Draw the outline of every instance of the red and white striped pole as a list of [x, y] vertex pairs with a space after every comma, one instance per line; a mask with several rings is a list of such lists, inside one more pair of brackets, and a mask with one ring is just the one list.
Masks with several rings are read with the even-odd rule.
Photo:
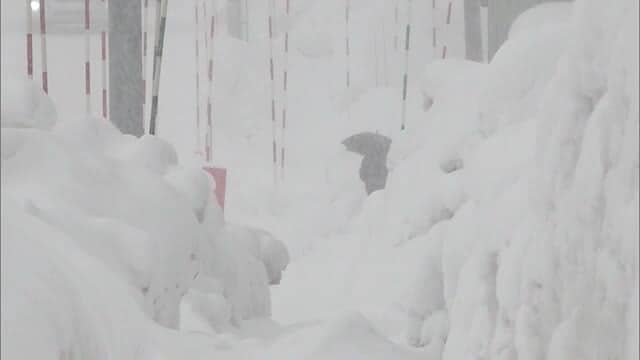
[[195, 81], [196, 99], [196, 147], [197, 151], [200, 151], [200, 136], [201, 132], [200, 127], [201, 127], [200, 110], [200, 71], [199, 48], [199, 37], [200, 33], [199, 16], [199, 10], [198, 1], [196, 1], [195, 6], [195, 73], [196, 77]]
[[350, 0], [346, 0], [345, 13], [345, 42], [346, 64], [346, 86], [348, 90], [350, 87], [351, 82], [350, 65]]
[[[205, 59], [205, 67], [208, 66], [209, 46], [209, 29], [207, 25], [207, 22], [209, 18], [208, 15], [207, 0], [203, 0], [203, 18], [204, 24], [203, 28], [204, 50], [206, 56]], [[205, 129], [204, 150], [205, 160], [209, 161], [210, 146], [209, 141], [208, 135], [208, 131], [205, 122]], [[208, 88], [208, 82], [207, 84], [207, 90]], [[208, 81], [208, 76], [206, 80]]]
[[432, 45], [433, 51], [432, 53], [434, 58], [435, 58], [437, 51], [437, 18], [436, 11], [437, 7], [436, 2], [438, 0], [432, 0], [432, 10], [431, 14], [432, 20]]
[[271, 89], [271, 110], [272, 132], [272, 155], [273, 177], [274, 184], [277, 184], [277, 154], [276, 131], [276, 121], [275, 80], [274, 57], [274, 43], [273, 45], [274, 19], [275, 7], [274, 0], [270, 0], [270, 9], [268, 17], [268, 28], [269, 42], [270, 56], [269, 65]]
[[[107, 61], [107, 32], [104, 27], [101, 31], [101, 66], [102, 88], [101, 100], [102, 106], [102, 115], [104, 119], [108, 118], [108, 95], [107, 88], [108, 90]], [[108, 4], [106, 0], [102, 0], [106, 13], [108, 13]]]
[[[446, 25], [448, 30], [450, 29], [451, 20], [452, 12], [452, 2], [454, 1], [449, 1], [447, 9], [446, 21]], [[447, 56], [447, 45], [446, 42], [443, 46], [442, 55], [442, 59], [445, 59]]]
[[168, 0], [158, 0], [156, 15], [155, 44], [154, 49], [153, 78], [151, 112], [149, 130], [150, 135], [155, 135], [157, 130], [157, 118], [159, 103], [159, 92], [161, 75], [161, 71], [166, 27], [167, 5]]
[[286, 8], [285, 8], [287, 20], [287, 28], [285, 32], [284, 42], [283, 83], [282, 117], [281, 136], [281, 153], [280, 155], [281, 175], [284, 181], [285, 171], [285, 148], [286, 130], [288, 106], [288, 74], [289, 42], [289, 27], [291, 23], [290, 17], [290, 0], [286, 0]]
[[33, 80], [33, 36], [32, 13], [31, 0], [26, 0], [26, 24], [27, 28], [26, 37], [26, 44], [27, 66], [27, 73], [29, 80]]
[[212, 161], [213, 149], [213, 116], [212, 112], [213, 110], [212, 106], [213, 100], [213, 62], [214, 46], [215, 24], [215, 3], [212, 3], [211, 10], [209, 36], [209, 45], [207, 71], [208, 86], [207, 97], [207, 121], [206, 142], [207, 146], [206, 153], [206, 161]]
[[41, 47], [42, 71], [42, 87], [44, 92], [48, 94], [48, 77], [47, 54], [46, 29], [46, 16], [45, 9], [46, 7], [45, 0], [40, 0], [39, 14], [40, 26]]
[[[143, 44], [142, 65], [143, 103], [143, 120], [145, 117], [146, 110], [147, 88], [147, 82], [148, 46], [148, 35], [149, 19], [151, 16], [149, 4], [149, 0], [144, 0], [143, 19]], [[159, 7], [159, 1], [157, 6]]]
[[399, 1], [401, 0], [397, 0], [395, 1], [394, 14], [394, 51], [398, 51], [399, 46], [398, 42], [399, 42], [398, 30], [399, 26]]
[[408, 77], [409, 63], [410, 41], [410, 36], [412, 4], [412, 0], [408, 0], [408, 5], [407, 20], [405, 38], [405, 46], [404, 69], [403, 81], [402, 100], [401, 123], [401, 130], [404, 130], [406, 125], [406, 101], [407, 97]]
[[84, 67], [85, 89], [85, 110], [87, 115], [91, 115], [91, 68], [90, 63], [91, 47], [90, 20], [90, 0], [84, 0], [84, 27], [85, 49], [85, 62]]

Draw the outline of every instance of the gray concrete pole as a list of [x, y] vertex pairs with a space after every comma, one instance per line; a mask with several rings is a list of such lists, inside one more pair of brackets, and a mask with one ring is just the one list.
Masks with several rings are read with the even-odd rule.
[[142, 2], [137, 0], [109, 0], [109, 55], [109, 107], [110, 119], [122, 133], [140, 136], [144, 135], [143, 102], [142, 57]]
[[482, 62], [483, 58], [482, 31], [482, 25], [480, 9], [480, 0], [464, 0], [465, 34], [466, 60]]

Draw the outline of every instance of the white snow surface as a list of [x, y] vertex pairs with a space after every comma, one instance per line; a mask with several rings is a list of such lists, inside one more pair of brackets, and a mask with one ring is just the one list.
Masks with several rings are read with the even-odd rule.
[[[170, 2], [158, 137], [125, 137], [103, 120], [82, 115], [81, 40], [50, 35], [51, 94], [47, 97], [23, 77], [23, 56], [7, 56], [7, 48], [24, 55], [20, 15], [24, 6], [2, 1], [2, 357], [10, 359], [110, 358], [123, 359], [452, 359], [636, 359], [638, 355], [638, 129], [638, 1], [575, 0], [572, 4], [545, 4], [530, 10], [515, 21], [508, 40], [489, 65], [462, 61], [462, 1], [455, 1], [453, 23], [444, 33], [451, 59], [432, 61], [430, 2], [414, 2], [406, 131], [399, 131], [403, 51], [393, 49], [394, 35], [404, 32], [406, 7], [399, 6], [400, 23], [393, 23], [394, 1], [351, 0], [352, 88], [344, 89], [344, 0], [292, 1], [292, 17], [282, 15], [284, 2], [276, 2], [276, 78], [281, 83], [283, 30], [290, 28], [288, 153], [285, 177], [273, 185], [266, 15], [268, 2], [250, 0], [249, 43], [227, 37], [223, 2], [218, 2], [215, 54], [214, 121], [214, 165], [228, 168], [225, 215], [213, 200], [211, 179], [199, 169], [205, 162], [194, 154], [196, 139], [193, 82], [193, 46], [192, 1]], [[339, 142], [358, 131], [376, 131], [394, 139], [388, 161], [390, 172], [386, 190], [366, 195], [357, 174], [361, 156], [345, 151]], [[437, 9], [436, 19], [442, 26], [444, 9]], [[277, 106], [285, 100], [278, 90]]]

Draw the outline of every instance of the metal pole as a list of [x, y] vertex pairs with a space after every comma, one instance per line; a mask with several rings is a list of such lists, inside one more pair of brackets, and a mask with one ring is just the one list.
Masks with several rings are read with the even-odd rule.
[[200, 127], [201, 127], [200, 110], [200, 71], [199, 48], [199, 37], [200, 33], [199, 18], [199, 10], [198, 1], [196, 0], [195, 5], [195, 81], [196, 99], [195, 103], [196, 109], [196, 147], [197, 151], [201, 151], [200, 136], [201, 132]]
[[85, 51], [84, 77], [85, 79], [85, 111], [87, 115], [91, 115], [91, 64], [90, 60], [91, 54], [91, 44], [90, 21], [90, 0], [84, 0], [84, 29]]
[[[107, 31], [103, 28], [101, 32], [101, 64], [102, 86], [102, 114], [103, 118], [107, 119], [108, 115], [107, 109], [108, 105], [107, 88], [108, 88], [107, 77]], [[108, 4], [106, 0], [102, 0], [106, 10], [108, 11]]]
[[480, 4], [478, 0], [464, 0], [465, 45], [466, 58], [473, 61], [482, 62], [483, 58], [482, 51], [483, 47], [481, 17]]
[[[447, 11], [446, 21], [445, 25], [447, 28], [447, 30], [450, 30], [451, 19], [452, 15], [452, 1], [449, 1]], [[443, 46], [442, 55], [442, 59], [446, 59], [447, 55], [447, 45], [446, 42]]]
[[394, 51], [398, 51], [399, 43], [398, 26], [399, 28], [399, 1], [401, 0], [397, 0], [395, 1], [394, 14]]
[[153, 68], [154, 72], [153, 77], [152, 99], [151, 108], [151, 114], [149, 132], [151, 135], [155, 135], [157, 131], [157, 121], [160, 81], [165, 32], [166, 28], [167, 0], [158, 0], [159, 9], [156, 12], [156, 20], [157, 24], [156, 29], [154, 59]]
[[29, 80], [33, 80], [33, 32], [32, 15], [31, 0], [26, 0], [26, 24], [27, 28], [26, 35], [26, 44], [27, 66], [27, 73]]
[[346, 65], [346, 86], [349, 90], [351, 81], [350, 66], [350, 0], [346, 0], [345, 9], [345, 43]]
[[212, 115], [213, 91], [213, 64], [214, 44], [215, 22], [215, 7], [212, 3], [211, 10], [209, 36], [208, 62], [207, 69], [208, 86], [207, 99], [207, 113], [206, 152], [206, 161], [212, 161], [213, 147], [213, 127], [212, 123], [213, 119]]
[[409, 62], [410, 40], [411, 17], [412, 4], [412, 0], [408, 0], [408, 5], [407, 19], [405, 39], [405, 46], [404, 69], [403, 84], [402, 97], [401, 120], [401, 130], [404, 130], [406, 125], [406, 104], [407, 92], [408, 80]]
[[274, 185], [277, 185], [277, 154], [276, 131], [276, 119], [275, 86], [275, 78], [274, 59], [273, 48], [274, 50], [273, 37], [274, 28], [273, 20], [275, 9], [274, 0], [270, 0], [270, 9], [268, 17], [268, 24], [269, 42], [270, 56], [269, 65], [271, 88], [271, 110], [272, 132], [272, 157], [273, 175]]
[[286, 130], [288, 106], [288, 73], [289, 41], [289, 27], [291, 23], [289, 16], [290, 16], [290, 0], [286, 0], [286, 6], [287, 28], [285, 32], [284, 42], [283, 85], [283, 94], [281, 133], [281, 159], [280, 157], [281, 165], [281, 175], [284, 181], [285, 171], [285, 148]]
[[45, 9], [46, 7], [45, 0], [40, 0], [39, 16], [40, 24], [41, 49], [42, 75], [42, 87], [44, 92], [48, 94], [48, 77], [47, 54], [46, 29], [46, 16]]
[[144, 6], [142, 15], [143, 21], [142, 27], [143, 41], [142, 48], [143, 46], [142, 57], [142, 76], [143, 98], [143, 118], [146, 118], [145, 114], [146, 114], [147, 85], [148, 61], [148, 35], [149, 19], [151, 16], [149, 4], [149, 0], [144, 0]]
[[141, 137], [144, 133], [142, 70], [142, 2], [127, 0], [109, 0], [109, 32], [108, 41], [109, 69], [108, 73], [109, 79], [109, 118], [123, 133]]
[[437, 16], [436, 12], [437, 6], [436, 4], [437, 0], [432, 0], [432, 14], [431, 12], [432, 18], [432, 46], [433, 50], [432, 54], [433, 58], [435, 58], [437, 51]]

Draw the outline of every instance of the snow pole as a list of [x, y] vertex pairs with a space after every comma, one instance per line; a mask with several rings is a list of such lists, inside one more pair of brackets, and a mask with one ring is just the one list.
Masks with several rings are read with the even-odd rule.
[[435, 58], [437, 51], [437, 24], [436, 7], [437, 9], [436, 2], [438, 0], [432, 0], [432, 9], [431, 13], [432, 21], [432, 45], [433, 51], [432, 53], [434, 58]]
[[206, 143], [206, 161], [212, 161], [213, 145], [213, 116], [212, 112], [213, 94], [213, 63], [214, 45], [215, 23], [215, 7], [213, 3], [211, 7], [210, 26], [208, 35], [209, 37], [209, 47], [208, 52], [207, 73], [208, 86], [207, 97], [207, 110], [206, 108], [207, 118]]
[[244, 11], [243, 22], [245, 34], [245, 41], [249, 42], [249, 11], [248, 0], [244, 0], [243, 3], [244, 7]]
[[[454, 1], [449, 1], [447, 9], [446, 21], [446, 25], [448, 29], [449, 28], [451, 23], [452, 9], [452, 2]], [[442, 55], [442, 59], [445, 59], [447, 55], [447, 45], [446, 42], [443, 46]]]
[[40, 30], [41, 44], [42, 76], [42, 88], [44, 92], [48, 94], [48, 81], [47, 58], [47, 53], [46, 30], [46, 25], [45, 0], [40, 0], [39, 3], [40, 5], [39, 10]]
[[160, 81], [164, 39], [166, 27], [167, 4], [168, 0], [158, 0], [156, 15], [156, 26], [155, 33], [156, 31], [154, 51], [153, 74], [153, 84], [152, 93], [151, 114], [149, 130], [150, 135], [155, 135], [157, 128], [157, 120], [158, 106]]
[[[108, 115], [107, 108], [108, 108], [107, 89], [108, 86], [107, 81], [107, 36], [106, 29], [103, 28], [101, 31], [101, 66], [102, 88], [102, 114], [103, 118], [107, 119]], [[106, 10], [108, 5], [106, 0], [102, 0]]]
[[283, 75], [283, 91], [281, 129], [281, 152], [280, 156], [281, 174], [283, 181], [285, 174], [285, 157], [286, 147], [285, 143], [288, 106], [288, 73], [289, 45], [289, 41], [290, 11], [290, 0], [286, 0], [286, 8], [285, 8], [287, 20], [287, 27], [284, 38], [284, 52]]
[[[207, 25], [207, 20], [209, 19], [208, 14], [207, 1], [209, 0], [204, 0], [202, 5], [203, 23], [203, 33], [202, 33], [204, 41], [204, 49], [205, 57], [204, 61], [206, 66], [208, 66], [209, 44], [209, 29]], [[207, 129], [205, 122], [204, 141], [204, 152], [205, 160], [209, 161], [209, 146]], [[206, 89], [208, 89], [208, 84], [206, 84]], [[208, 81], [208, 78], [204, 80]]]
[[394, 14], [394, 51], [398, 51], [399, 39], [398, 31], [399, 23], [399, 1], [401, 0], [397, 0], [395, 1]]
[[[148, 29], [149, 19], [151, 15], [150, 13], [149, 0], [143, 0], [143, 7], [142, 16], [143, 20], [142, 29], [143, 38], [142, 43], [142, 69], [143, 103], [143, 119], [145, 116], [146, 110], [147, 78], [147, 66], [148, 62], [147, 58], [148, 48]], [[159, 10], [157, 8], [156, 12]]]
[[200, 32], [199, 17], [199, 11], [198, 0], [196, 0], [195, 3], [195, 90], [196, 94], [195, 98], [196, 116], [196, 147], [197, 151], [200, 151], [200, 142], [201, 138], [200, 137], [201, 132], [200, 127], [201, 127], [200, 108], [200, 71], [199, 48], [199, 36]]
[[273, 176], [274, 184], [277, 184], [277, 154], [276, 131], [276, 121], [275, 84], [274, 53], [273, 34], [274, 30], [273, 27], [275, 7], [274, 0], [270, 0], [270, 9], [268, 17], [268, 25], [269, 47], [270, 54], [269, 67], [270, 77], [271, 99], [271, 110], [272, 132], [272, 156]]
[[375, 73], [375, 82], [377, 88], [379, 85], [379, 67], [380, 67], [378, 44], [378, 32], [379, 32], [378, 28], [375, 28], [373, 35], [374, 58], [375, 62], [375, 67], [374, 65]]
[[387, 49], [387, 40], [386, 21], [383, 20], [382, 25], [382, 40], [383, 68], [384, 82], [385, 86], [389, 86], [388, 79], [388, 70]]
[[349, 89], [351, 81], [350, 66], [350, 0], [346, 0], [345, 9], [345, 43], [346, 65], [346, 88]]
[[86, 115], [91, 115], [91, 64], [90, 60], [91, 56], [91, 36], [90, 29], [91, 24], [90, 21], [90, 0], [84, 0], [84, 38], [85, 56], [84, 69], [85, 91], [85, 109]]
[[412, 4], [412, 0], [408, 0], [408, 5], [407, 20], [405, 38], [405, 47], [404, 66], [403, 85], [402, 96], [401, 119], [401, 130], [404, 130], [406, 125], [406, 101], [407, 95], [408, 77], [409, 63], [410, 41], [411, 16]]
[[33, 34], [32, 15], [31, 0], [26, 0], [26, 45], [27, 67], [27, 73], [29, 80], [33, 80]]

